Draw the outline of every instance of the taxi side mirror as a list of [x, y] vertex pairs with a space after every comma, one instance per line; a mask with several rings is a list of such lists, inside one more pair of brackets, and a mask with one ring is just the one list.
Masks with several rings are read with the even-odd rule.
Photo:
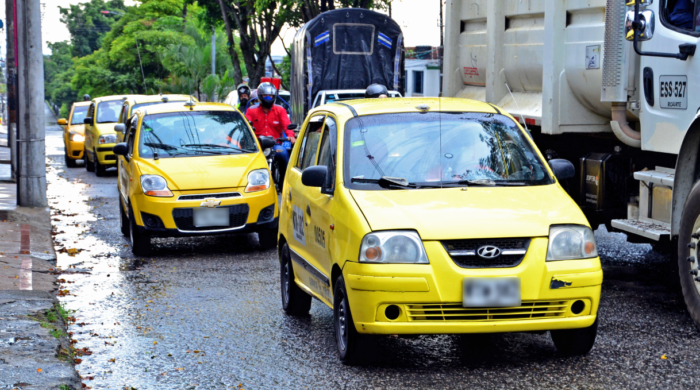
[[302, 185], [309, 187], [323, 187], [326, 182], [326, 178], [328, 174], [328, 167], [323, 165], [319, 165], [306, 168], [302, 173]]
[[292, 131], [297, 129], [298, 127], [298, 125], [296, 124], [291, 124], [287, 126], [288, 131], [289, 130], [293, 130]]
[[569, 161], [564, 159], [553, 159], [548, 162], [557, 179], [561, 181], [575, 177], [575, 168], [573, 164]]
[[127, 143], [119, 143], [113, 147], [113, 153], [116, 155], [126, 156], [128, 152], [128, 150]]
[[86, 117], [85, 119], [84, 117], [84, 121], [83, 119], [84, 124], [92, 124], [93, 118], [91, 117]]
[[121, 124], [116, 124], [114, 127], [115, 132], [116, 132], [120, 133], [125, 134], [126, 128], [124, 124], [120, 123]]
[[263, 136], [259, 138], [259, 139], [262, 149], [266, 149], [274, 147], [276, 144], [275, 138], [271, 137]]
[[63, 126], [67, 125], [67, 120], [64, 118], [60, 118], [62, 119], [58, 119], [57, 124]]

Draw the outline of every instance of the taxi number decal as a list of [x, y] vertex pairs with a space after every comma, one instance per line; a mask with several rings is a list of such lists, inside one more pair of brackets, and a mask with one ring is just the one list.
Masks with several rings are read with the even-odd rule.
[[314, 226], [314, 236], [316, 244], [325, 249], [326, 248], [325, 239], [325, 231], [319, 227], [318, 226]]
[[314, 291], [318, 293], [323, 296], [323, 297], [329, 301], [333, 300], [332, 299], [331, 296], [330, 291], [323, 283], [319, 283], [313, 276], [309, 276], [309, 287]]
[[293, 226], [293, 234], [295, 239], [303, 245], [306, 246], [305, 233], [305, 228], [303, 211], [295, 205], [293, 207], [293, 214], [292, 218]]

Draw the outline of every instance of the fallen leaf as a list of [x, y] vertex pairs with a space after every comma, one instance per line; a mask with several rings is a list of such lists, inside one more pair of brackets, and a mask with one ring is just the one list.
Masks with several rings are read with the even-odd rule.
[[157, 343], [157, 341], [153, 341], [153, 344], [156, 345]]
[[39, 367], [37, 370], [38, 373], [41, 373], [42, 371], [41, 367], [40, 369]]
[[662, 361], [663, 360], [667, 360], [667, 356], [665, 354], [661, 356]]

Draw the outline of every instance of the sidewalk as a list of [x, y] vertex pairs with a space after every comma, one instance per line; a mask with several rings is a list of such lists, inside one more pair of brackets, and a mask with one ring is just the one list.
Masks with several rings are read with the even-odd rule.
[[[52, 230], [49, 208], [36, 208], [18, 207], [16, 199], [16, 183], [0, 180], [0, 389], [58, 389], [62, 384], [74, 389], [81, 388], [80, 380], [68, 355], [70, 348], [65, 332], [65, 325], [54, 310], [58, 302], [54, 294], [56, 290], [56, 255], [53, 247]], [[9, 148], [0, 146], [0, 179], [4, 179], [5, 169], [9, 178], [10, 165], [2, 160], [9, 159]], [[55, 125], [55, 119], [47, 107], [46, 114], [48, 124]], [[6, 127], [0, 125], [0, 145], [5, 136]], [[48, 311], [53, 311], [54, 323], [47, 318]]]

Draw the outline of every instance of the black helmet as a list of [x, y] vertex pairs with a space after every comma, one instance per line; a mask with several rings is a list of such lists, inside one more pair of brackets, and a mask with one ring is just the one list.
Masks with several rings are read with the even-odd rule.
[[273, 106], [277, 96], [278, 92], [274, 85], [268, 82], [266, 82], [259, 85], [257, 89], [257, 96], [262, 106], [266, 108], [269, 108]]
[[247, 94], [249, 97], [251, 93], [251, 91], [250, 89], [247, 85], [243, 84], [242, 84], [237, 87], [237, 92], [239, 97], [243, 94]]
[[381, 96], [382, 95], [388, 96], [388, 92], [387, 88], [383, 85], [375, 83], [375, 84], [370, 85], [366, 90], [365, 94], [365, 98], [377, 98]]
[[85, 94], [83, 97], [83, 100], [86, 101], [90, 101], [91, 99], [91, 98], [89, 94]]

